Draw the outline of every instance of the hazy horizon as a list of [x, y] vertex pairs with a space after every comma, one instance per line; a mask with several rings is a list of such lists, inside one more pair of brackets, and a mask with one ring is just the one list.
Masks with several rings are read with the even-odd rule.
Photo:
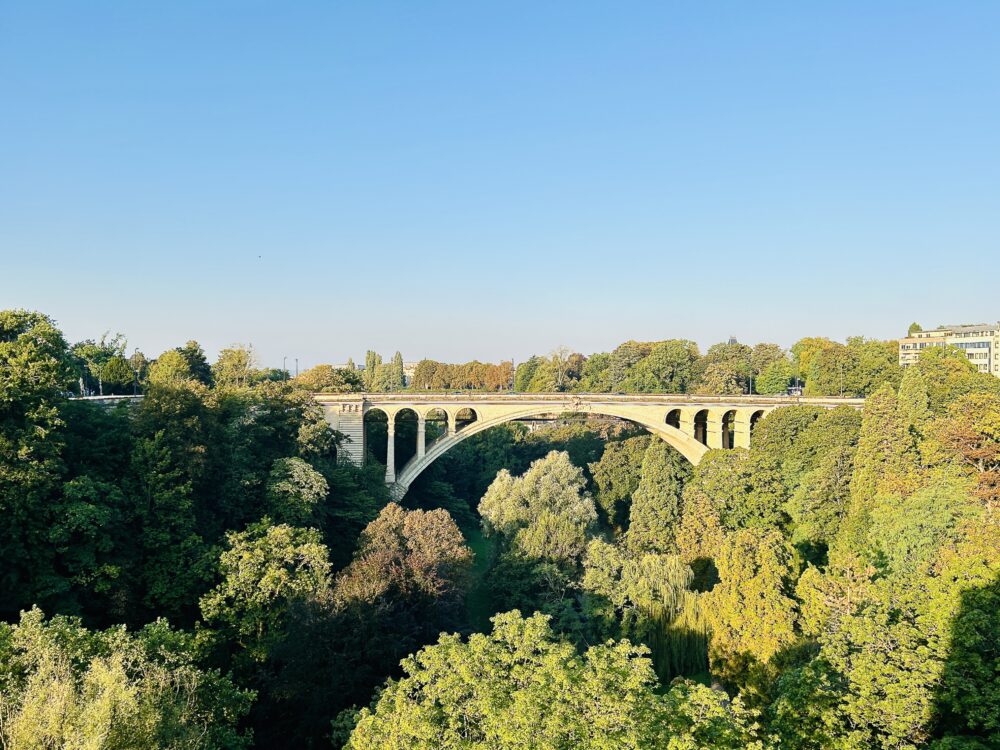
[[988, 275], [1000, 248], [1000, 119], [998, 5], [817, 4], [504, 4], [298, 3], [293, 6], [227, 0], [214, 4], [5, 3], [0, 14], [0, 308], [29, 308], [54, 316], [71, 342], [119, 331], [149, 356], [196, 338], [211, 356], [232, 343], [252, 343], [266, 366], [360, 360], [367, 349], [449, 361], [522, 359], [563, 345], [584, 353], [609, 350], [626, 339], [690, 338], [705, 348], [729, 337], [789, 345], [803, 336], [897, 338], [914, 319], [925, 326], [1000, 319]]

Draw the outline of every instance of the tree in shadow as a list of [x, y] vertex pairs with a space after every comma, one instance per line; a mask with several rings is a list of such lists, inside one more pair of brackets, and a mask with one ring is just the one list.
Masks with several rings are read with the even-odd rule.
[[936, 712], [939, 717], [937, 732], [942, 738], [933, 745], [940, 750], [955, 748], [1000, 748], [1000, 576], [996, 576], [992, 582], [962, 591], [959, 605], [950, 627], [950, 652], [944, 666], [941, 682], [936, 697]]

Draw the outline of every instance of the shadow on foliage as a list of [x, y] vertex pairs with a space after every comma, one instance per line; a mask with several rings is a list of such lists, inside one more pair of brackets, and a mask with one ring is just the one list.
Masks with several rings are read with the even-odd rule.
[[944, 667], [941, 684], [936, 696], [936, 713], [939, 718], [936, 734], [942, 738], [931, 746], [938, 750], [949, 749], [1000, 748], [1000, 576], [994, 582], [962, 592], [958, 611], [951, 623], [951, 650]]

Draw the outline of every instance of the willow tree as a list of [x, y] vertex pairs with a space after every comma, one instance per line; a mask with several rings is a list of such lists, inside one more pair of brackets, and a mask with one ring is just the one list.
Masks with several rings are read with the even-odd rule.
[[706, 635], [696, 597], [689, 589], [694, 577], [691, 568], [676, 555], [650, 554], [631, 555], [619, 547], [600, 540], [593, 540], [588, 546], [581, 588], [586, 592], [585, 607], [600, 638], [624, 637], [643, 642], [649, 646], [658, 677], [665, 681], [679, 674], [691, 674], [707, 670]]

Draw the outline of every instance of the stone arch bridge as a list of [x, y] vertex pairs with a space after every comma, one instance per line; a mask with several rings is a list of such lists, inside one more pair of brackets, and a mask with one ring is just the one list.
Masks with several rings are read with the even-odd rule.
[[[366, 457], [365, 416], [377, 411], [385, 415], [388, 430], [386, 480], [395, 499], [403, 497], [413, 480], [435, 460], [464, 439], [505, 422], [569, 413], [580, 413], [616, 417], [637, 423], [667, 442], [691, 462], [697, 465], [708, 449], [749, 448], [754, 425], [762, 416], [778, 408], [793, 405], [808, 405], [830, 408], [844, 405], [860, 409], [864, 399], [769, 396], [729, 396], [573, 394], [364, 394], [315, 395], [315, 399], [323, 407], [328, 423], [347, 438], [341, 448], [342, 456], [359, 465]], [[395, 429], [397, 417], [411, 411], [417, 422], [416, 453], [397, 473], [395, 466]], [[438, 426], [439, 434], [427, 443], [427, 426], [429, 422]]]

